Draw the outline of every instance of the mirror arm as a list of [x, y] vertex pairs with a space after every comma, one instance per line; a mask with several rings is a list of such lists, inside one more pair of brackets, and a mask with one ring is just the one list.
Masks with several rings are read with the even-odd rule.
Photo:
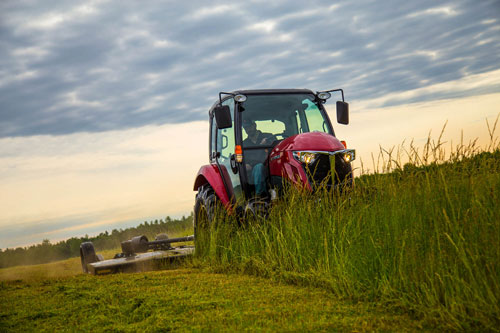
[[328, 92], [328, 93], [340, 91], [342, 96], [342, 101], [345, 102], [343, 89], [332, 89], [334, 90], [321, 91], [316, 93], [324, 92]]
[[219, 105], [222, 105], [222, 95], [230, 95], [234, 97], [235, 94], [226, 92], [219, 92]]

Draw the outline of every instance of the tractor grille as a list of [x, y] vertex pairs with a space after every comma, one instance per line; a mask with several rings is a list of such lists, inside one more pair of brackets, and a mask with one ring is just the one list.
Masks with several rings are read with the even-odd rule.
[[331, 177], [329, 177], [330, 169], [330, 159], [329, 155], [324, 154], [320, 154], [320, 155], [312, 164], [308, 165], [303, 165], [305, 173], [308, 177], [309, 181], [313, 187], [318, 186], [323, 182], [331, 186]]
[[[350, 164], [345, 162], [340, 155], [336, 155], [332, 156], [327, 154], [319, 154], [316, 160], [311, 165], [303, 165], [304, 170], [313, 189], [316, 190], [323, 187], [330, 188], [345, 181], [350, 175], [352, 170]], [[331, 177], [331, 157], [335, 162], [335, 174]]]
[[335, 170], [336, 174], [335, 179], [335, 184], [343, 183], [345, 181], [350, 177], [352, 176], [352, 168], [350, 163], [345, 162], [341, 155], [335, 155]]

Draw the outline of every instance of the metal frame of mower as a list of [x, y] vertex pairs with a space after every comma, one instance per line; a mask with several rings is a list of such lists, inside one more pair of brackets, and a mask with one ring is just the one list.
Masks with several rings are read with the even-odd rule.
[[133, 272], [151, 270], [161, 267], [162, 264], [171, 264], [193, 254], [195, 246], [185, 245], [174, 247], [171, 244], [183, 242], [189, 242], [194, 240], [194, 235], [177, 238], [170, 238], [165, 234], [159, 234], [154, 241], [148, 241], [147, 236], [137, 236], [125, 241], [121, 243], [122, 252], [115, 255], [113, 259], [104, 260], [101, 254], [96, 254], [94, 246], [92, 242], [85, 242], [80, 245], [80, 255], [83, 272], [95, 275], [110, 274], [122, 272]]

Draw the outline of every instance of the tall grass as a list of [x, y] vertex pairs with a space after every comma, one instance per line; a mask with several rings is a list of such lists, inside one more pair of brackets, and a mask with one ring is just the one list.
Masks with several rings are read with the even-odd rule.
[[479, 150], [475, 142], [448, 147], [442, 141], [442, 134], [437, 141], [429, 139], [420, 152], [412, 143], [389, 150], [381, 150], [378, 165], [374, 158], [375, 173], [358, 177], [352, 190], [344, 193], [322, 192], [314, 195], [291, 188], [271, 209], [267, 220], [251, 220], [242, 228], [229, 218], [220, 213], [217, 228], [212, 228], [210, 238], [200, 247], [199, 258], [216, 269], [237, 271], [276, 278], [287, 282], [318, 286], [330, 290], [339, 297], [357, 300], [370, 300], [385, 304], [392, 309], [398, 308], [425, 319], [430, 325], [450, 329], [478, 329], [497, 330], [500, 325], [500, 156], [499, 145], [494, 136], [496, 124], [490, 129], [491, 141], [488, 147]]

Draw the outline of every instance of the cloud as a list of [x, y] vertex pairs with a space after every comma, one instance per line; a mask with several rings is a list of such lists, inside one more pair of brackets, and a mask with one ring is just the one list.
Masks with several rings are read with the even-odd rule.
[[457, 80], [434, 84], [415, 89], [398, 92], [390, 93], [383, 96], [366, 101], [358, 101], [357, 106], [359, 111], [377, 108], [391, 107], [395, 106], [442, 99], [448, 99], [457, 98], [463, 96], [469, 96], [486, 94], [500, 91], [500, 70], [496, 70], [485, 73], [472, 75]]
[[458, 13], [453, 6], [445, 6], [443, 7], [436, 7], [427, 9], [409, 14], [406, 16], [409, 18], [414, 18], [426, 15], [439, 15], [445, 17], [450, 17], [458, 15]]
[[[434, 0], [404, 3], [394, 1], [378, 2], [361, 0], [339, 2], [334, 5], [327, 1], [303, 2], [217, 2], [210, 6], [201, 1], [180, 2], [90, 1], [83, 5], [72, 2], [4, 2], [0, 7], [0, 137], [37, 135], [44, 134], [59, 135], [82, 132], [97, 132], [171, 123], [183, 123], [206, 119], [206, 112], [216, 98], [218, 91], [246, 88], [272, 88], [303, 87], [321, 89], [343, 87], [351, 100], [363, 101], [382, 96], [421, 88], [499, 69], [500, 60], [499, 7], [496, 1], [443, 2], [436, 6]], [[443, 93], [427, 94], [425, 98], [436, 99], [492, 92], [499, 87], [492, 85], [479, 90], [464, 89]]]

